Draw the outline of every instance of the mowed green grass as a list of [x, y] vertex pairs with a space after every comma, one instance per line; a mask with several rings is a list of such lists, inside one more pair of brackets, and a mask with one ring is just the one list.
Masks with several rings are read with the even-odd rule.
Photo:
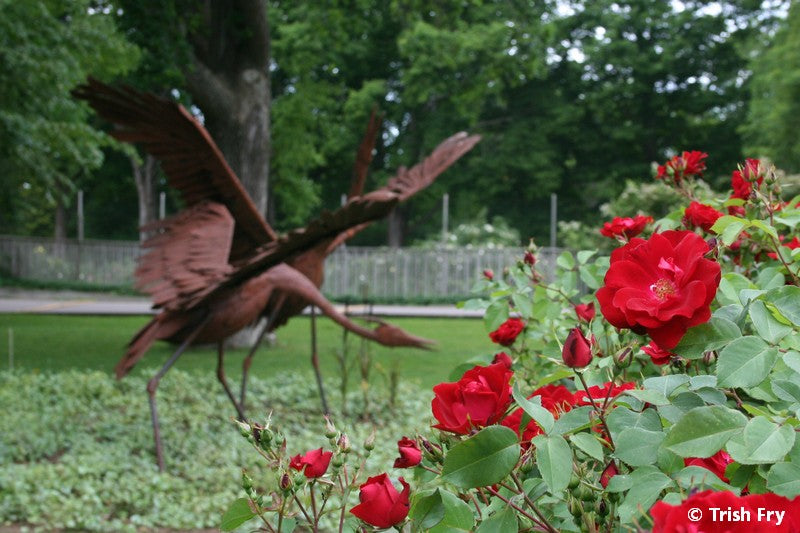
[[[8, 330], [13, 330], [14, 367], [42, 371], [57, 371], [69, 369], [89, 369], [110, 372], [123, 353], [130, 338], [148, 321], [149, 317], [87, 316], [0, 314], [0, 369], [8, 368]], [[434, 340], [438, 345], [431, 351], [403, 348], [387, 348], [370, 342], [373, 364], [370, 381], [377, 382], [396, 366], [401, 380], [406, 380], [427, 389], [440, 382], [447, 381], [454, 367], [467, 361], [482, 357], [487, 361], [495, 351], [481, 320], [465, 318], [448, 319], [394, 318], [389, 321], [416, 335]], [[278, 376], [283, 372], [306, 372], [311, 376], [310, 351], [310, 318], [296, 317], [277, 331], [277, 343], [272, 346], [262, 345], [254, 359], [250, 374], [266, 379]], [[342, 328], [326, 318], [317, 318], [318, 350], [323, 374], [327, 378], [338, 376], [340, 371], [337, 354], [342, 352]], [[209, 346], [193, 347], [178, 360], [176, 367], [190, 372], [213, 373], [216, 368], [216, 348]], [[155, 373], [175, 349], [174, 345], [158, 341], [132, 372], [146, 377]], [[241, 363], [247, 352], [246, 348], [226, 350], [226, 374], [236, 380], [241, 374]], [[350, 384], [355, 387], [360, 379], [356, 361], [360, 344], [359, 338], [349, 333]]]

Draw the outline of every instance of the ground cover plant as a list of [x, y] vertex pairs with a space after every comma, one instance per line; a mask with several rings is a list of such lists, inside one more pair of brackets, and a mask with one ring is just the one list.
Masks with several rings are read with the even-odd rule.
[[[800, 242], [795, 228], [800, 221], [800, 197], [783, 199], [775, 170], [751, 158], [732, 173], [731, 188], [724, 198], [705, 197], [699, 179], [705, 169], [705, 152], [683, 152], [659, 166], [656, 179], [677, 191], [685, 200], [683, 207], [656, 221], [644, 213], [629, 219], [615, 218], [603, 226], [602, 235], [619, 241], [609, 259], [593, 251], [567, 252], [558, 258], [559, 274], [549, 281], [537, 271], [535, 246], [505, 273], [486, 272], [476, 289], [485, 295], [464, 305], [485, 309], [485, 325], [498, 349], [480, 364], [454, 367], [451, 380], [434, 385], [430, 407], [434, 425], [356, 448], [342, 426], [319, 426], [329, 443], [317, 449], [299, 449], [278, 416], [266, 424], [242, 424], [243, 433], [273, 474], [271, 484], [248, 474], [242, 479], [243, 496], [233, 502], [220, 525], [231, 530], [255, 517], [254, 526], [266, 531], [327, 530], [338, 521], [338, 530], [481, 531], [753, 531], [800, 531], [800, 518], [800, 382]], [[384, 463], [383, 474], [365, 469], [352, 450], [396, 450], [396, 461]], [[741, 514], [719, 514], [720, 509], [739, 509]]]

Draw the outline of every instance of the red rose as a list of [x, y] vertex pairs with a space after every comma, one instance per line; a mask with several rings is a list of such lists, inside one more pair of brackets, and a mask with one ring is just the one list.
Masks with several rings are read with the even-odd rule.
[[649, 223], [653, 222], [653, 218], [649, 216], [638, 215], [634, 218], [626, 217], [614, 217], [611, 222], [605, 222], [600, 231], [601, 235], [611, 238], [624, 237], [628, 239], [632, 238], [640, 234]]
[[[570, 411], [575, 401], [575, 396], [569, 389], [562, 385], [555, 385], [549, 384], [535, 390], [527, 399], [531, 399], [536, 396], [541, 397], [541, 403], [543, 407], [549, 411], [557, 418], [563, 413]], [[522, 408], [518, 408], [500, 422], [500, 424], [509, 428], [517, 433], [524, 448], [529, 447], [532, 438], [542, 433], [542, 429], [535, 421], [531, 420], [523, 430], [520, 436], [520, 426], [523, 416], [523, 412]]]
[[592, 359], [592, 352], [590, 343], [579, 328], [573, 328], [567, 337], [563, 346], [562, 353], [562, 360], [569, 368], [582, 368], [588, 365]]
[[422, 453], [416, 441], [404, 436], [397, 443], [400, 456], [394, 461], [394, 468], [408, 468], [418, 465], [422, 459]]
[[733, 460], [728, 453], [723, 450], [719, 450], [715, 455], [707, 458], [684, 458], [684, 466], [698, 466], [706, 469], [712, 472], [721, 480], [726, 483], [730, 481], [725, 475], [726, 466], [734, 461]]
[[[800, 531], [800, 497], [792, 500], [770, 493], [744, 496], [737, 496], [729, 491], [716, 492], [711, 489], [694, 494], [677, 506], [658, 501], [650, 510], [653, 520], [652, 533], [751, 533], [757, 530], [784, 533], [792, 533]], [[740, 520], [735, 520], [732, 515], [721, 515], [720, 510], [734, 510], [741, 513]], [[773, 513], [767, 523], [766, 510], [783, 512], [779, 517]], [[781, 519], [781, 525], [776, 523]], [[760, 525], [754, 528], [754, 524]]]
[[709, 206], [693, 201], [685, 210], [683, 220], [685, 226], [690, 228], [701, 227], [705, 232], [710, 232], [713, 225], [724, 214]]
[[494, 331], [489, 334], [491, 340], [494, 342], [503, 346], [510, 346], [525, 327], [525, 323], [520, 318], [509, 318]]
[[759, 159], [747, 159], [744, 166], [732, 173], [731, 185], [733, 190], [732, 198], [739, 198], [745, 200], [749, 199], [754, 187], [757, 188], [762, 184], [764, 177], [763, 171]]
[[494, 273], [492, 269], [484, 269], [483, 271], [483, 275], [487, 280], [492, 281], [494, 277]]
[[303, 470], [304, 474], [307, 478], [317, 478], [322, 476], [326, 472], [332, 457], [332, 452], [324, 452], [321, 448], [307, 452], [302, 458], [299, 454], [291, 458], [290, 463], [290, 467], [298, 471]]
[[350, 510], [351, 513], [363, 521], [378, 528], [389, 528], [403, 521], [409, 512], [409, 486], [401, 476], [399, 480], [403, 488], [402, 493], [397, 491], [385, 473], [378, 476], [368, 478], [366, 482], [360, 486], [359, 499], [361, 503]]
[[740, 217], [744, 217], [746, 215], [746, 211], [744, 207], [740, 206], [731, 205], [727, 207], [728, 214], [731, 215]]
[[434, 428], [458, 434], [468, 434], [472, 429], [492, 425], [501, 418], [511, 401], [510, 379], [513, 374], [502, 362], [486, 366], [477, 366], [466, 372], [458, 382], [437, 384], [433, 389], [435, 396], [432, 402], [432, 415], [440, 422]]
[[591, 302], [587, 304], [578, 304], [574, 306], [577, 317], [581, 320], [586, 322], [590, 322], [594, 318], [596, 314], [594, 302]]
[[640, 334], [647, 334], [663, 349], [674, 349], [688, 328], [707, 322], [711, 316], [710, 305], [715, 296], [721, 277], [719, 264], [703, 257], [709, 250], [709, 245], [698, 235], [689, 231], [667, 231], [652, 236], [649, 240], [634, 238], [627, 244], [613, 251], [611, 255], [610, 267], [605, 276], [604, 285], [596, 294], [603, 316], [616, 328], [629, 328]]
[[653, 341], [652, 341], [646, 346], [642, 347], [642, 351], [651, 357], [652, 362], [657, 365], [664, 365], [669, 363], [672, 357], [676, 357], [676, 354], [668, 350], [664, 350]]
[[615, 464], [612, 460], [603, 471], [600, 477], [600, 482], [601, 486], [605, 489], [608, 485], [611, 479], [612, 478], [619, 473]]
[[683, 178], [693, 175], [701, 175], [706, 168], [704, 159], [709, 155], [699, 151], [693, 151], [689, 152], [685, 151], [679, 156], [677, 155], [673, 157], [663, 165], [659, 165], [657, 171], [656, 179], [672, 178], [677, 185]]
[[602, 404], [607, 398], [614, 398], [626, 390], [630, 390], [635, 388], [635, 383], [629, 382], [617, 385], [612, 382], [607, 382], [601, 386], [593, 386], [588, 388], [588, 393], [583, 390], [578, 390], [575, 394], [575, 405], [578, 406], [592, 405], [590, 397], [595, 400], [598, 404]]
[[511, 358], [504, 352], [499, 352], [493, 357], [492, 364], [500, 363], [510, 369], [513, 363]]
[[524, 263], [529, 265], [530, 266], [534, 266], [536, 262], [536, 258], [534, 254], [530, 251], [529, 250], [525, 252], [523, 259]]

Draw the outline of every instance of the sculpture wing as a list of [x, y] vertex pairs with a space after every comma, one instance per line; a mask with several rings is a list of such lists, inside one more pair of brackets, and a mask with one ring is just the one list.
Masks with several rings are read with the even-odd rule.
[[225, 280], [232, 271], [225, 252], [230, 248], [234, 233], [234, 220], [224, 205], [214, 202], [204, 201], [165, 219], [147, 225], [144, 229], [153, 232], [153, 236], [143, 242], [142, 247], [146, 252], [140, 257], [135, 274], [135, 288], [150, 294], [154, 308], [162, 307], [168, 310], [180, 308], [198, 292]]
[[234, 264], [234, 270], [222, 284], [197, 293], [194, 297], [185, 302], [185, 306], [193, 306], [209, 295], [223, 288], [240, 282], [317, 245], [325, 239], [338, 240], [341, 235], [348, 230], [384, 217], [399, 203], [431, 184], [438, 175], [469, 150], [480, 140], [480, 136], [461, 132], [445, 140], [424, 160], [408, 170], [403, 168], [383, 187], [369, 193], [351, 199], [339, 209], [332, 212], [324, 212], [304, 228], [296, 229], [261, 247], [249, 258]]
[[87, 83], [75, 89], [73, 95], [88, 102], [98, 114], [118, 127], [111, 135], [122, 141], [141, 144], [144, 149], [159, 160], [171, 186], [179, 191], [187, 208], [205, 201], [212, 201], [225, 205], [236, 221], [230, 251], [231, 262], [240, 259], [257, 247], [276, 239], [277, 235], [258, 212], [255, 206], [205, 128], [182, 106], [172, 101], [128, 87], [115, 88], [90, 78]]
[[364, 136], [357, 152], [352, 181], [347, 197], [349, 199], [359, 196], [363, 193], [364, 186], [370, 165], [372, 161], [376, 138], [382, 122], [382, 117], [378, 115], [373, 107]]

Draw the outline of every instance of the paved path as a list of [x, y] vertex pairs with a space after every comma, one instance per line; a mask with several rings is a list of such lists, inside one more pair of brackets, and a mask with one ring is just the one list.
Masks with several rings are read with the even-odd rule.
[[[0, 313], [68, 314], [77, 315], [145, 315], [154, 313], [147, 298], [133, 297], [102, 293], [87, 293], [71, 291], [40, 291], [0, 287]], [[413, 317], [477, 318], [483, 316], [483, 311], [457, 309], [454, 305], [382, 305], [374, 304], [371, 309], [366, 305], [349, 305], [346, 310], [349, 315], [362, 315], [371, 314], [375, 316]], [[345, 305], [337, 305], [338, 310], [345, 312]]]

